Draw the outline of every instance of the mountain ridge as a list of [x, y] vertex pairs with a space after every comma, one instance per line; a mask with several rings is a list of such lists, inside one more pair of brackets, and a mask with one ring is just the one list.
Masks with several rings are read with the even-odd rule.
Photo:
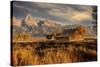
[[[62, 26], [60, 24], [54, 23], [56, 22], [48, 19], [45, 19], [41, 18], [43, 19], [37, 18], [33, 18], [33, 15], [32, 17], [29, 13], [28, 15], [24, 17], [24, 18], [20, 20], [13, 16], [12, 21], [13, 19], [12, 23], [13, 22], [12, 26], [13, 24], [13, 32], [18, 33], [29, 33], [33, 35], [34, 36], [38, 35], [42, 35], [42, 36], [46, 34], [49, 34], [55, 32], [56, 32], [60, 31], [58, 32], [62, 31]], [[16, 23], [15, 24], [15, 22], [16, 22]], [[18, 24], [17, 25], [17, 23], [18, 23]]]

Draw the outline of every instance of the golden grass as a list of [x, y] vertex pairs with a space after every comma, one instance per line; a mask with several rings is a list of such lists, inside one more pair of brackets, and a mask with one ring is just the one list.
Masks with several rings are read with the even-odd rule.
[[28, 42], [46, 42], [48, 40], [44, 37], [40, 38], [42, 37], [32, 37], [32, 35], [28, 33], [19, 34], [17, 33], [13, 33], [13, 37], [12, 41], [14, 42], [18, 42], [16, 43], [21, 42], [25, 42], [23, 43]]
[[60, 46], [56, 44], [53, 44], [57, 47], [52, 46], [54, 47], [50, 46], [51, 47], [46, 47], [42, 45], [43, 46], [33, 47], [38, 44], [34, 44], [33, 46], [29, 45], [23, 46], [20, 45], [19, 47], [18, 44], [15, 44], [15, 46], [13, 46], [12, 53], [12, 60], [13, 58], [12, 63], [13, 66], [17, 66], [22, 65], [20, 66], [26, 65], [30, 65], [45, 64], [50, 64], [65, 63], [78, 62], [91, 61], [96, 60], [97, 54], [96, 50], [95, 49], [91, 49], [80, 45], [78, 46], [73, 45], [69, 44], [61, 44], [61, 46]]

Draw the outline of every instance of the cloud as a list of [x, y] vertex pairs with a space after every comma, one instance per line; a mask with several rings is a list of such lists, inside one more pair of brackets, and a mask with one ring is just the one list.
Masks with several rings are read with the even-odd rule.
[[33, 10], [29, 8], [27, 8], [27, 7], [15, 4], [13, 6], [19, 9], [23, 9], [28, 11], [31, 12]]
[[82, 24], [89, 25], [87, 24], [92, 24], [92, 22], [96, 21], [94, 20], [92, 15], [93, 11], [92, 12], [93, 8], [92, 7], [94, 6], [81, 5], [76, 5], [78, 6], [74, 6], [72, 7], [71, 5], [71, 9], [72, 9], [69, 13], [70, 15], [69, 20], [73, 22], [73, 23]]
[[91, 13], [85, 11], [83, 12], [73, 12], [73, 14], [70, 18], [74, 21], [80, 22], [84, 20], [93, 20]]
[[[85, 23], [89, 24], [91, 21], [91, 24], [93, 20], [94, 21], [92, 17], [92, 9], [89, 5], [89, 8], [88, 6], [86, 7], [79, 5], [77, 9], [74, 9], [78, 6], [71, 7], [73, 6], [66, 6], [65, 10], [64, 8], [63, 10], [60, 5], [60, 9], [58, 8], [53, 8], [47, 12], [50, 14], [50, 15], [59, 17], [59, 19], [64, 19], [62, 20], [65, 24], [67, 22], [68, 23], [72, 23], [76, 24], [74, 23], [78, 24], [76, 23], [80, 24], [78, 23], [82, 24], [87, 24]], [[83, 23], [83, 21], [88, 21], [90, 22], [85, 22]], [[58, 5], [58, 7], [59, 7], [59, 6]]]
[[[45, 3], [31, 2], [17, 2], [17, 0], [14, 4], [14, 8], [18, 7], [16, 8], [18, 9], [13, 9], [16, 11], [14, 12], [16, 16], [19, 15], [17, 16], [22, 16], [23, 14], [23, 17], [29, 13], [33, 15], [35, 17], [39, 17], [48, 18], [52, 20], [58, 21], [62, 24], [74, 24], [72, 23], [76, 24], [74, 23], [78, 24], [76, 23], [85, 24], [83, 23], [88, 24], [93, 21], [92, 14], [92, 8], [93, 10], [92, 6], [86, 5], [76, 5], [62, 4], [49, 3]], [[84, 22], [87, 21], [89, 22]]]

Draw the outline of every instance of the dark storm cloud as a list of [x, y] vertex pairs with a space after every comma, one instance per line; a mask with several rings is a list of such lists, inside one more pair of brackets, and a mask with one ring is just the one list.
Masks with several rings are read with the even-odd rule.
[[[92, 12], [93, 14], [92, 9], [93, 6], [81, 5], [72, 5], [66, 4], [68, 5], [64, 4], [58, 4], [44, 3], [29, 2], [16, 1], [14, 2], [13, 3], [13, 15], [19, 18], [25, 17], [27, 14], [31, 14], [33, 17], [37, 17], [48, 18], [52, 20], [58, 21], [62, 24], [74, 24], [72, 23], [76, 24], [74, 23], [78, 24], [76, 23], [81, 24], [91, 24], [94, 19], [92, 17]], [[89, 21], [87, 22], [82, 22], [84, 21]]]

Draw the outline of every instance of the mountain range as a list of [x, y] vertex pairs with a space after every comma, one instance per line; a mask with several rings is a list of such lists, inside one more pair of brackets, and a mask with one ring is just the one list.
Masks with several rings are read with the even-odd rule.
[[56, 21], [48, 20], [50, 19], [36, 18], [32, 17], [29, 13], [27, 16], [21, 19], [17, 19], [14, 15], [12, 18], [13, 34], [14, 33], [29, 33], [33, 35], [31, 36], [42, 36], [56, 32], [58, 32], [62, 31], [62, 26], [61, 25], [56, 23]]
[[[39, 18], [34, 17], [29, 14], [28, 15], [22, 18], [23, 19], [18, 19], [14, 16], [13, 15], [12, 19], [13, 33], [28, 33], [35, 37], [36, 36], [42, 37], [43, 36], [57, 32], [55, 33], [58, 33], [64, 31], [64, 32], [68, 32], [67, 29], [71, 29], [70, 30], [74, 28], [75, 27], [80, 26], [78, 25], [66, 25], [65, 27], [59, 24], [55, 21], [49, 19]], [[96, 35], [96, 29], [93, 28], [93, 26], [88, 26], [90, 27], [86, 27], [87, 31], [87, 35]], [[66, 31], [63, 30], [66, 29]]]

